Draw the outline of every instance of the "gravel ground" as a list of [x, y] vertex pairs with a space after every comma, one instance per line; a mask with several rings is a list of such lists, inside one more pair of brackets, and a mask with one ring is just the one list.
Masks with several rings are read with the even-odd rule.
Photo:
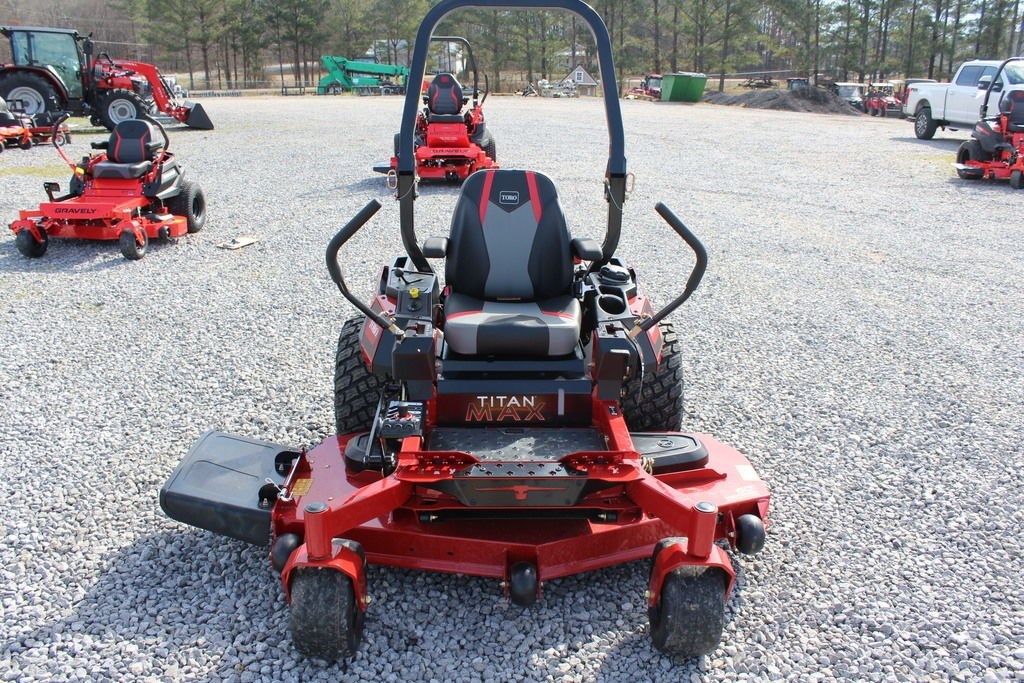
[[[663, 199], [704, 239], [712, 256], [709, 272], [696, 296], [674, 316], [686, 347], [687, 429], [710, 432], [747, 453], [773, 491], [773, 525], [763, 554], [736, 560], [738, 579], [720, 649], [698, 661], [672, 661], [653, 652], [645, 629], [646, 561], [550, 582], [540, 603], [525, 611], [505, 603], [495, 581], [374, 567], [369, 574], [373, 604], [360, 654], [343, 667], [302, 660], [291, 650], [283, 595], [263, 551], [170, 521], [159, 510], [156, 492], [199, 433], [214, 428], [293, 445], [315, 444], [330, 432], [331, 365], [337, 331], [351, 312], [326, 277], [322, 254], [330, 235], [370, 199], [390, 196], [370, 165], [389, 155], [401, 104], [397, 98], [303, 98], [214, 99], [205, 103], [217, 131], [173, 130], [172, 147], [208, 194], [210, 221], [204, 231], [126, 263], [113, 243], [54, 241], [43, 260], [21, 258], [9, 232], [0, 237], [0, 412], [0, 477], [8, 490], [0, 501], [0, 678], [7, 680], [613, 680], [643, 681], [717, 679], [1002, 680], [1024, 677], [1021, 558], [1024, 335], [1020, 286], [1024, 257], [1019, 222], [1007, 216], [1022, 197], [1003, 184], [959, 181], [949, 165], [962, 134], [941, 133], [931, 142], [916, 141], [909, 121], [624, 101], [629, 162], [637, 176], [621, 247], [656, 300], [665, 303], [680, 286], [690, 261], [652, 207]], [[543, 170], [555, 179], [574, 233], [600, 237], [604, 212], [600, 185], [606, 147], [599, 101], [495, 97], [487, 105], [502, 164]], [[0, 213], [5, 223], [41, 199], [41, 181], [68, 178], [50, 148], [0, 156]], [[380, 266], [400, 249], [395, 202], [386, 205], [346, 252], [355, 291], [368, 292]], [[421, 238], [446, 232], [455, 189], [426, 186], [417, 205]], [[237, 252], [214, 246], [245, 232], [263, 240]], [[83, 154], [98, 134], [75, 136], [74, 154]]]

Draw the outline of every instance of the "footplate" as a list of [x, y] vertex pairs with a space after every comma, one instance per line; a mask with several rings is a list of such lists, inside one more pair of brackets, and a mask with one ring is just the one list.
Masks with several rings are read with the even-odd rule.
[[267, 495], [267, 487], [274, 493], [283, 484], [293, 460], [299, 457], [299, 452], [279, 445], [210, 430], [197, 441], [160, 491], [160, 506], [171, 519], [257, 545], [268, 545], [271, 527], [271, 509], [276, 495]]

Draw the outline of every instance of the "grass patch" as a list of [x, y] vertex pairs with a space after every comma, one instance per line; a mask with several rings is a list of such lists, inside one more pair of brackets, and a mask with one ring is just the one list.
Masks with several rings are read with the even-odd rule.
[[65, 164], [49, 164], [44, 166], [0, 168], [0, 176], [21, 176], [45, 178], [62, 177], [71, 173], [71, 171]]

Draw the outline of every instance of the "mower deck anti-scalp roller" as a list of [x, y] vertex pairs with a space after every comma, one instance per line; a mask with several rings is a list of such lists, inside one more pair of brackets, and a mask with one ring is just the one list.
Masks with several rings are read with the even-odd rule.
[[[764, 544], [770, 493], [745, 456], [710, 436], [682, 431], [681, 343], [668, 317], [696, 290], [706, 269], [707, 254], [699, 239], [662, 203], [654, 208], [694, 254], [694, 265], [673, 301], [657, 312], [640, 289], [635, 272], [616, 252], [628, 184], [622, 118], [614, 88], [604, 94], [610, 149], [606, 175], [607, 226], [603, 244], [570, 235], [553, 181], [538, 171], [486, 169], [469, 175], [460, 190], [448, 235], [418, 242], [414, 222], [416, 163], [413, 149], [427, 46], [435, 26], [459, 7], [521, 7], [571, 10], [592, 28], [604, 83], [616, 83], [609, 35], [597, 12], [578, 0], [445, 0], [429, 10], [418, 31], [400, 132], [397, 179], [403, 254], [384, 267], [369, 304], [350, 293], [341, 268], [340, 251], [382, 205], [373, 199], [329, 242], [326, 261], [333, 282], [361, 315], [344, 322], [338, 342], [334, 377], [336, 434], [308, 451], [212, 432], [201, 437], [161, 491], [161, 506], [173, 518], [232, 537], [270, 545], [271, 561], [289, 601], [291, 640], [300, 653], [330, 661], [354, 655], [365, 618], [372, 617], [366, 563], [494, 578], [513, 602], [525, 606], [540, 598], [545, 581], [648, 557], [652, 560], [646, 595], [653, 646], [670, 655], [697, 656], [716, 649], [735, 572], [728, 550], [757, 553]], [[445, 282], [430, 264], [443, 259]]]

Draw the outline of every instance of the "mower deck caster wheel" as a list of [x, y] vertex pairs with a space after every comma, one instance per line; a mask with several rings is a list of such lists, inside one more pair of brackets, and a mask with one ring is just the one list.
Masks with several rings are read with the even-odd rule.
[[34, 144], [33, 140], [30, 138], [23, 140], [19, 143], [19, 147], [24, 150], [28, 150], [32, 148]]
[[528, 562], [519, 562], [511, 566], [509, 577], [509, 596], [513, 603], [519, 606], [526, 607], [535, 603], [538, 596], [538, 576], [536, 566]]
[[119, 240], [120, 249], [124, 257], [129, 260], [139, 260], [145, 255], [148, 245], [149, 239], [145, 232], [142, 233], [143, 237], [143, 241], [141, 245], [137, 241], [134, 233], [130, 230], [126, 230], [121, 233]]
[[650, 632], [654, 647], [667, 655], [691, 658], [710, 653], [719, 645], [724, 625], [726, 580], [720, 569], [697, 566], [683, 566], [674, 570], [665, 577], [658, 605], [649, 608]]
[[296, 549], [302, 544], [302, 539], [298, 534], [290, 533], [280, 535], [274, 540], [271, 550], [271, 560], [274, 570], [280, 573], [286, 565], [288, 560]]
[[46, 232], [40, 228], [42, 238], [41, 242], [37, 241], [29, 229], [21, 229], [16, 235], [15, 239], [16, 245], [20, 253], [29, 258], [38, 258], [44, 255], [48, 246], [48, 237]]
[[735, 543], [738, 551], [748, 555], [756, 554], [763, 548], [765, 541], [765, 529], [763, 521], [756, 514], [743, 514], [736, 519], [736, 536]]
[[303, 655], [332, 662], [354, 655], [361, 641], [363, 625], [363, 613], [357, 608], [351, 578], [336, 570], [307, 567], [296, 570], [291, 581], [290, 631], [295, 648]]
[[1014, 189], [1020, 189], [1024, 188], [1024, 173], [1020, 170], [1012, 170], [1009, 180], [1010, 187]]

